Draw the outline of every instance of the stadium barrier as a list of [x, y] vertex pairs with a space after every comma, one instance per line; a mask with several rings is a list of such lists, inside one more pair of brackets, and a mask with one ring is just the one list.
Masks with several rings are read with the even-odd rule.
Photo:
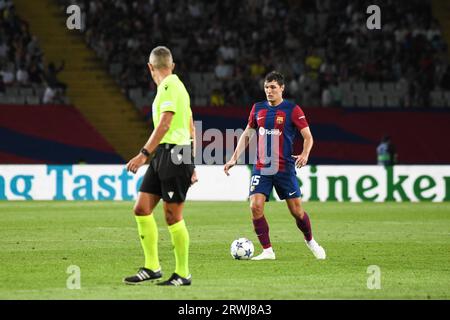
[[[390, 201], [405, 202], [409, 201], [418, 202], [431, 201], [435, 202], [450, 201], [450, 165], [432, 166], [411, 166], [401, 165], [393, 167], [353, 165], [332, 166], [324, 165], [317, 166], [311, 165], [296, 171], [305, 201], [344, 201], [359, 202], [366, 201], [379, 202]], [[142, 166], [136, 175], [127, 172], [124, 165], [0, 165], [0, 200], [134, 200], [146, 169]], [[232, 168], [230, 177], [225, 175], [222, 166], [213, 166], [202, 165], [197, 167], [199, 182], [192, 187], [188, 194], [188, 200], [219, 201], [247, 201], [249, 183], [251, 172], [249, 166], [241, 165]], [[273, 198], [279, 200], [275, 191]]]

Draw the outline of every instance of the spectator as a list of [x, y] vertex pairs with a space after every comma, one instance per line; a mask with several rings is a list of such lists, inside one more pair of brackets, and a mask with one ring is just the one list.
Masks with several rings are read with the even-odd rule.
[[224, 60], [222, 58], [218, 58], [218, 63], [215, 68], [215, 74], [218, 80], [227, 80], [231, 78], [232, 74], [232, 69], [231, 65], [225, 64]]
[[234, 62], [236, 58], [237, 54], [237, 49], [229, 45], [231, 44], [227, 43], [222, 43], [218, 50], [219, 55], [224, 61], [229, 62]]
[[23, 64], [22, 63], [17, 71], [16, 78], [18, 83], [23, 86], [27, 86], [29, 83], [29, 76], [28, 72]]
[[298, 82], [295, 78], [296, 77], [292, 77], [287, 86], [288, 90], [287, 94], [292, 97], [295, 101], [299, 101], [300, 90]]
[[49, 86], [47, 86], [44, 92], [44, 94], [42, 100], [44, 104], [51, 104], [56, 102], [57, 93], [56, 90]]
[[224, 98], [222, 91], [218, 89], [214, 89], [212, 92], [211, 98], [210, 100], [211, 106], [217, 106], [219, 107], [224, 106], [225, 103]]
[[7, 43], [0, 37], [0, 59], [2, 60], [7, 58], [9, 53], [9, 47]]
[[58, 80], [57, 75], [63, 70], [65, 66], [65, 62], [63, 60], [58, 68], [57, 69], [53, 62], [49, 63], [46, 75], [45, 74], [46, 82], [47, 82], [49, 87], [55, 90], [60, 89], [64, 92], [65, 92], [66, 88], [66, 84]]
[[10, 86], [14, 84], [15, 80], [14, 69], [14, 65], [11, 63], [10, 63], [5, 67], [7, 68], [2, 68], [2, 70], [0, 70], [0, 75], [2, 75], [4, 84], [7, 86]]
[[266, 69], [264, 65], [259, 61], [255, 59], [251, 65], [250, 66], [250, 74], [252, 78], [259, 78], [265, 74], [266, 73]]
[[384, 136], [381, 141], [376, 150], [377, 152], [377, 163], [380, 165], [390, 166], [391, 165], [397, 164], [397, 155], [395, 146], [393, 145], [391, 141], [390, 136]]
[[333, 99], [333, 98], [330, 90], [327, 85], [322, 91], [322, 106], [328, 107], [332, 105]]
[[29, 73], [29, 79], [31, 83], [40, 84], [43, 82], [43, 72], [36, 62], [32, 62], [29, 68], [28, 75]]
[[315, 79], [318, 77], [318, 72], [320, 67], [322, 63], [322, 61], [321, 57], [317, 55], [316, 50], [312, 49], [311, 48], [310, 53], [306, 58], [305, 61], [305, 65], [307, 66], [308, 70], [309, 71], [312, 78]]
[[330, 89], [330, 91], [332, 99], [332, 104], [330, 105], [340, 107], [342, 104], [342, 95], [343, 95], [342, 91], [338, 85], [337, 81], [335, 81], [331, 84]]

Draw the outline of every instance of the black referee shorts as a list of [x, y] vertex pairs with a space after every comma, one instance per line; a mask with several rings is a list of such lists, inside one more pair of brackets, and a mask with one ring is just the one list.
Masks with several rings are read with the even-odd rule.
[[164, 202], [177, 203], [184, 202], [186, 198], [187, 192], [191, 184], [191, 179], [195, 166], [192, 161], [188, 164], [184, 161], [180, 161], [180, 159], [185, 159], [184, 154], [188, 148], [190, 151], [190, 146], [178, 146], [170, 144], [160, 144], [157, 149], [154, 157], [151, 161], [149, 166], [145, 174], [139, 192], [149, 193], [161, 196]]

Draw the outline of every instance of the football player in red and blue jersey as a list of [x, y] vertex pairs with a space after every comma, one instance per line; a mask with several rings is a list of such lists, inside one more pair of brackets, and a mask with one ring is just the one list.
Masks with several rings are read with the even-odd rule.
[[[229, 176], [229, 171], [237, 162], [240, 156], [246, 149], [253, 135], [257, 133], [257, 147], [256, 162], [253, 167], [250, 184], [249, 196], [253, 222], [255, 231], [264, 251], [259, 255], [252, 258], [252, 260], [275, 260], [275, 255], [269, 236], [269, 226], [264, 214], [264, 206], [274, 186], [280, 199], [285, 200], [291, 215], [295, 218], [297, 226], [304, 235], [305, 243], [317, 259], [326, 259], [325, 251], [313, 238], [309, 216], [302, 207], [301, 192], [296, 175], [296, 167], [300, 168], [306, 165], [313, 145], [313, 138], [304, 113], [298, 105], [283, 99], [283, 92], [285, 87], [283, 75], [273, 70], [265, 77], [264, 86], [267, 101], [259, 102], [254, 104], [249, 115], [248, 124], [240, 139], [231, 159], [224, 166], [225, 173]], [[302, 154], [293, 156], [293, 140], [298, 129], [304, 140]]]

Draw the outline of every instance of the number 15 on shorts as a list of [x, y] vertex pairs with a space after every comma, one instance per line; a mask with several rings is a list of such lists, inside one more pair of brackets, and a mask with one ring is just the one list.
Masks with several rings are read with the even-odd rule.
[[251, 177], [250, 191], [252, 192], [259, 183], [260, 181], [260, 175], [255, 175]]

